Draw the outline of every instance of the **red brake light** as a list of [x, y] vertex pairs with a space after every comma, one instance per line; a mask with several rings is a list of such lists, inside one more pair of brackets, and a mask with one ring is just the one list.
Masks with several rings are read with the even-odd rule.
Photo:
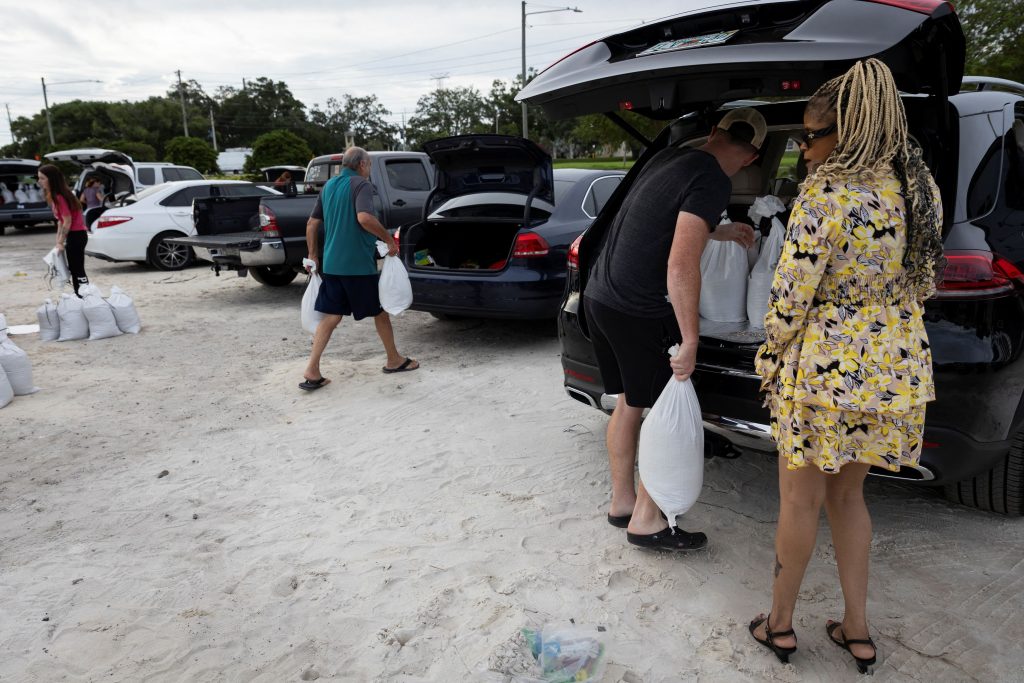
[[393, 237], [396, 245], [396, 247], [400, 247], [400, 233], [401, 227], [399, 227], [399, 228], [395, 230]]
[[525, 232], [518, 235], [516, 239], [513, 252], [511, 257], [518, 258], [524, 258], [539, 257], [548, 255], [550, 247], [548, 243], [539, 235], [533, 232]]
[[104, 215], [97, 219], [95, 226], [97, 229], [102, 228], [106, 228], [116, 226], [132, 220], [132, 217], [126, 216], [110, 216]]
[[1024, 274], [1012, 263], [1003, 258], [986, 253], [951, 253], [946, 255], [947, 263], [936, 296], [942, 299], [969, 298], [980, 296], [988, 296], [1012, 291], [1014, 281], [1024, 286]]
[[266, 237], [280, 237], [279, 228], [276, 219], [276, 214], [270, 208], [265, 205], [261, 204], [259, 208], [259, 220], [260, 228]]
[[930, 15], [939, 7], [946, 4], [951, 4], [946, 0], [866, 0], [868, 1], [892, 6], [929, 15]]
[[619, 104], [619, 109], [624, 110], [631, 111], [633, 108], [633, 103], [630, 101], [620, 101]]
[[579, 270], [579, 249], [583, 236], [582, 234], [574, 240], [570, 246], [567, 257], [567, 265], [569, 269]]

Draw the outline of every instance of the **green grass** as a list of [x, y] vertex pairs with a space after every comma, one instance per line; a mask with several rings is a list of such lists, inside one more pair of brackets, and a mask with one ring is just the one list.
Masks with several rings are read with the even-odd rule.
[[554, 162], [554, 168], [571, 168], [594, 169], [605, 170], [609, 169], [620, 170], [631, 168], [634, 162], [634, 159], [626, 159], [625, 165], [620, 157], [619, 159], [556, 159]]

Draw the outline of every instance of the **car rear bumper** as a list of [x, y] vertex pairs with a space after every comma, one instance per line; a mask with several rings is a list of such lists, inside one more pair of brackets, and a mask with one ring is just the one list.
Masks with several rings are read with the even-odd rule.
[[479, 317], [529, 319], [551, 319], [557, 316], [565, 285], [565, 278], [550, 277], [538, 271], [511, 267], [504, 272], [494, 275], [489, 274], [457, 276], [426, 275], [410, 271], [413, 299], [412, 309], [426, 312]]
[[47, 207], [40, 209], [31, 209], [4, 211], [0, 212], [0, 225], [17, 225], [47, 222], [54, 223], [54, 217], [52, 211]]
[[283, 265], [286, 261], [284, 244], [281, 239], [265, 238], [258, 241], [253, 249], [246, 245], [220, 244], [207, 243], [201, 246], [198, 242], [190, 244], [198, 259], [222, 265], [228, 267], [253, 267]]

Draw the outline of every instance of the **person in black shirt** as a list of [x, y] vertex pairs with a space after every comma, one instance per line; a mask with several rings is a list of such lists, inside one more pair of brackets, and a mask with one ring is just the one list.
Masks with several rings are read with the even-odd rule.
[[[754, 229], [742, 223], [717, 224], [731, 197], [731, 176], [755, 161], [767, 131], [763, 116], [753, 108], [732, 109], [711, 132], [706, 143], [696, 148], [667, 148], [654, 155], [630, 189], [607, 234], [605, 243], [593, 266], [584, 295], [584, 305], [606, 394], [619, 394], [608, 428], [607, 439], [613, 492], [608, 521], [614, 526], [627, 529], [627, 540], [635, 545], [675, 550], [693, 550], [707, 545], [704, 533], [672, 532], [642, 485], [635, 491], [634, 470], [643, 409], [651, 407], [673, 374], [679, 382], [688, 379], [695, 368], [699, 328], [700, 260], [707, 239], [732, 240], [746, 247], [753, 245]], [[679, 351], [669, 360], [668, 348], [679, 343]]]

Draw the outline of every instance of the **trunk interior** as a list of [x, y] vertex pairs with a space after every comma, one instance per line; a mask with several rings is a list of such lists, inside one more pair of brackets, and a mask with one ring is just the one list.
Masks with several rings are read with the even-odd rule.
[[194, 201], [194, 216], [197, 235], [214, 235], [235, 233], [259, 229], [259, 216], [260, 196], [253, 197], [212, 197]]
[[19, 165], [0, 164], [0, 211], [8, 210], [45, 208], [46, 204], [45, 198], [37, 183], [36, 171], [34, 167], [27, 167]]
[[421, 222], [402, 232], [401, 237], [407, 267], [425, 271], [457, 270], [465, 271], [496, 272], [505, 268], [521, 225], [521, 220], [481, 219], [448, 219]]

